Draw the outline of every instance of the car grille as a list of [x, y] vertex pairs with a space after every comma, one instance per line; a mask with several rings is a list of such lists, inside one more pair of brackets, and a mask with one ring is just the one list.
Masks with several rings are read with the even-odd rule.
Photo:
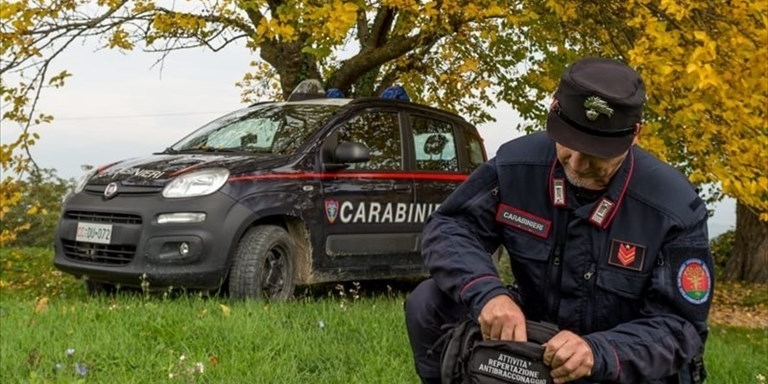
[[79, 261], [112, 265], [123, 265], [129, 263], [134, 257], [136, 250], [136, 246], [130, 245], [110, 245], [81, 242], [70, 240], [62, 240], [64, 253], [68, 258]]
[[116, 213], [106, 212], [71, 211], [67, 211], [65, 215], [69, 219], [80, 221], [84, 221], [100, 223], [123, 224], [141, 224], [142, 220], [141, 216], [133, 214]]
[[[130, 186], [120, 185], [116, 194], [117, 195], [137, 196], [150, 195], [157, 194], [161, 192], [163, 188], [162, 186]], [[84, 192], [85, 192], [91, 195], [98, 195], [103, 196], [106, 185], [88, 185], [84, 188]]]

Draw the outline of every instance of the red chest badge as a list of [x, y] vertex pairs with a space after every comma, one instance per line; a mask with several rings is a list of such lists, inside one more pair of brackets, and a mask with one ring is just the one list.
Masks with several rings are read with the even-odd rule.
[[617, 267], [639, 271], [643, 269], [645, 254], [645, 247], [640, 245], [614, 239], [612, 241], [610, 255], [608, 261], [609, 264]]

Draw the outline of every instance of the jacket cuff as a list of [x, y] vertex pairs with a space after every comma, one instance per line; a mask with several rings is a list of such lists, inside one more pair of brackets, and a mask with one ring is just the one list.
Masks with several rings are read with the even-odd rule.
[[592, 374], [590, 378], [596, 381], [608, 380], [614, 382], [618, 382], [620, 373], [620, 364], [618, 355], [615, 350], [608, 341], [603, 338], [597, 332], [583, 337], [592, 350], [594, 361], [594, 365], [592, 369]]
[[469, 310], [473, 320], [477, 320], [482, 309], [489, 300], [498, 295], [506, 295], [514, 300], [511, 294], [498, 277], [489, 275], [476, 278], [465, 285], [460, 293], [460, 300]]

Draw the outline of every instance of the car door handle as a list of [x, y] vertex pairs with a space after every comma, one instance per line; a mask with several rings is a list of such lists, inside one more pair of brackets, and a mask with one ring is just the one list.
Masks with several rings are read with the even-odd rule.
[[392, 189], [392, 190], [397, 191], [401, 191], [408, 192], [412, 191], [412, 187], [408, 185], [394, 185]]

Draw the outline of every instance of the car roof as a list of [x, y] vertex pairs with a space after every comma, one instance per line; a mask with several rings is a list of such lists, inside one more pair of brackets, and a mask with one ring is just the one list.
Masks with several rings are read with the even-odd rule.
[[275, 102], [275, 104], [300, 105], [330, 105], [343, 106], [351, 102], [354, 99], [344, 98], [330, 98], [320, 97], [318, 98], [314, 98], [297, 101], [283, 101]]
[[441, 114], [468, 123], [466, 119], [456, 113], [431, 106], [411, 101], [406, 101], [370, 96], [372, 97], [348, 98], [329, 98], [320, 96], [296, 101], [265, 101], [253, 103], [249, 107], [268, 104], [275, 105], [305, 105], [332, 106], [343, 107], [348, 105], [385, 106], [397, 105], [401, 107], [417, 110], [427, 113], [432, 113]]

